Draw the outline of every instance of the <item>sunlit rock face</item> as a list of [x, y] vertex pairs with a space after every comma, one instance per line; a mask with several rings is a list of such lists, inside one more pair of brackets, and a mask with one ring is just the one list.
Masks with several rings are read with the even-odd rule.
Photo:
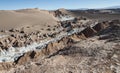
[[69, 13], [70, 12], [64, 9], [59, 9], [55, 11], [54, 10], [53, 14], [59, 21], [63, 21], [72, 20], [76, 17], [70, 15]]

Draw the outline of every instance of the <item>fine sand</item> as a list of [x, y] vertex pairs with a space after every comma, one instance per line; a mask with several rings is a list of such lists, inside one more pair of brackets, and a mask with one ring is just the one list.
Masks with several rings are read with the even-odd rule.
[[27, 31], [32, 31], [36, 30], [47, 29], [47, 26], [50, 25], [51, 27], [57, 25], [56, 22], [57, 20], [49, 11], [37, 9], [23, 9], [19, 10], [0, 10], [0, 30], [8, 30], [14, 28], [18, 29], [21, 28], [30, 28], [25, 30]]

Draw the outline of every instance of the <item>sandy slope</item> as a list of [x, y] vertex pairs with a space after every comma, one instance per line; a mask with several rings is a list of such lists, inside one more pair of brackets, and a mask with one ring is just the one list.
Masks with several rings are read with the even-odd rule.
[[1, 10], [0, 13], [0, 29], [6, 30], [4, 29], [18, 28], [22, 26], [22, 27], [27, 26], [32, 26], [32, 27], [37, 25], [37, 28], [38, 26], [40, 30], [40, 27], [44, 28], [44, 26], [49, 24], [54, 25], [56, 24], [56, 20], [53, 15], [49, 13], [49, 11], [42, 10], [36, 9], [23, 9], [21, 10], [10, 10], [12, 11], [8, 10], [10, 11], [6, 10]]

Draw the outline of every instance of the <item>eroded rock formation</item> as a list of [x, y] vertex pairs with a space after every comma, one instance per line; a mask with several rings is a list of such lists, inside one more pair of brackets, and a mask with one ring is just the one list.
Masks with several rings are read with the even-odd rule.
[[[88, 27], [83, 30], [83, 31], [75, 33], [66, 37], [64, 37], [61, 39], [57, 41], [51, 42], [50, 43], [46, 45], [47, 46], [43, 48], [38, 51], [36, 50], [25, 53], [12, 63], [8, 64], [10, 63], [4, 63], [4, 65], [1, 64], [0, 70], [7, 69], [8, 69], [14, 66], [14, 62], [17, 65], [22, 65], [28, 62], [33, 61], [47, 57], [48, 57], [54, 53], [55, 53], [60, 50], [64, 49], [64, 48], [73, 44], [79, 39], [79, 40], [86, 39], [97, 34], [111, 26], [112, 23], [115, 23], [112, 21], [110, 22], [105, 22], [99, 23], [92, 27]], [[23, 33], [21, 33], [25, 35], [20, 36], [22, 35], [13, 35], [3, 39], [1, 39], [0, 44], [1, 49], [5, 49], [7, 50], [10, 46], [19, 47], [25, 46], [27, 43], [28, 45], [32, 43], [32, 42], [36, 42], [39, 41], [39, 38], [36, 39], [36, 36], [37, 36], [36, 33], [27, 34]], [[35, 37], [31, 38], [30, 36], [35, 36]]]

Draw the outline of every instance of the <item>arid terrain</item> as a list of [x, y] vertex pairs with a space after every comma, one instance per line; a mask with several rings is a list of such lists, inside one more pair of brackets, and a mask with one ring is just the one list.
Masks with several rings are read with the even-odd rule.
[[62, 9], [54, 10], [41, 10], [37, 8], [36, 8], [31, 9], [11, 10], [0, 10], [0, 73], [120, 73], [120, 9], [105, 9], [95, 10], [91, 9], [87, 10], [69, 10], [61, 8]]

